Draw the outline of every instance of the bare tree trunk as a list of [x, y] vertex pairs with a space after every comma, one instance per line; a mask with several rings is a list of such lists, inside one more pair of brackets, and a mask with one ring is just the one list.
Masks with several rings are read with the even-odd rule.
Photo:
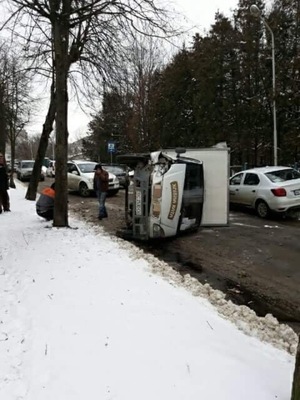
[[53, 125], [55, 118], [56, 108], [56, 104], [55, 100], [56, 98], [55, 89], [55, 85], [52, 81], [51, 89], [51, 93], [50, 102], [42, 133], [39, 144], [32, 175], [30, 181], [25, 197], [28, 200], [35, 200], [37, 191], [38, 184], [40, 177], [41, 169], [48, 145], [49, 137], [53, 129]]
[[[168, 27], [166, 10], [157, 6], [152, 2], [140, 2], [137, 6], [129, 3], [127, 8], [121, 3], [108, 1], [108, 2], [97, 1], [51, 0], [44, 1], [10, 0], [17, 12], [13, 15], [29, 15], [33, 22], [42, 18], [46, 23], [46, 29], [38, 23], [34, 23], [27, 39], [29, 56], [34, 50], [33, 56], [37, 65], [43, 68], [48, 65], [49, 43], [52, 48], [52, 67], [54, 71], [55, 92], [56, 150], [56, 176], [54, 214], [54, 226], [59, 227], [68, 226], [68, 201], [67, 178], [68, 143], [68, 77], [70, 65], [80, 60], [83, 51], [88, 53], [83, 60], [88, 61], [89, 66], [82, 69], [83, 76], [89, 80], [89, 71], [94, 76], [99, 74], [102, 78], [107, 75], [113, 76], [119, 60], [123, 60], [123, 43], [119, 39], [119, 34], [115, 34], [116, 29], [121, 29], [120, 35], [125, 37], [139, 31], [139, 21], [148, 23], [151, 34], [156, 35], [156, 30], [160, 30], [162, 34], [176, 33]], [[25, 198], [35, 200], [40, 171], [52, 126], [48, 130], [45, 125], [39, 149], [35, 162], [33, 175]], [[36, 31], [42, 38], [37, 41], [33, 39]], [[51, 37], [47, 34], [51, 25]], [[132, 23], [133, 19], [137, 21], [137, 26]], [[106, 22], [106, 14], [111, 16]], [[90, 82], [94, 88], [93, 78]], [[148, 36], [148, 31], [144, 34]]]
[[56, 87], [56, 143], [55, 152], [56, 156], [55, 173], [56, 178], [55, 182], [55, 190], [54, 221], [53, 226], [58, 227], [64, 227], [68, 226], [68, 201], [67, 178], [68, 143], [68, 129], [67, 125], [68, 115], [68, 92], [67, 84], [69, 65], [68, 53], [69, 33], [68, 23], [69, 7], [70, 2], [64, 1], [64, 9], [65, 21], [56, 20], [53, 27], [54, 39], [55, 65]]
[[291, 400], [300, 400], [300, 336], [298, 336], [298, 346], [296, 356], [296, 360], [294, 373], [293, 382], [292, 395]]
[[4, 91], [3, 86], [1, 83], [0, 90], [0, 153], [1, 151], [5, 157], [6, 139], [6, 124], [5, 115], [4, 96]]
[[15, 155], [15, 148], [16, 142], [15, 144], [15, 139], [14, 139], [10, 141], [11, 149], [11, 168], [9, 176], [9, 187], [12, 188], [16, 188], [16, 186], [14, 180], [14, 173]]

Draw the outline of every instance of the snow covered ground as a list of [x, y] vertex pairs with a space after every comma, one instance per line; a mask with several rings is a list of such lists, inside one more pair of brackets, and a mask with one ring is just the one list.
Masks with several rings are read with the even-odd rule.
[[54, 228], [35, 214], [35, 203], [24, 199], [25, 191], [24, 186], [18, 185], [16, 190], [10, 190], [12, 212], [0, 215], [1, 238], [0, 257], [0, 400], [7, 400], [172, 400], [272, 400], [289, 400], [294, 368], [297, 337], [289, 327], [280, 324], [271, 315], [260, 319], [248, 307], [239, 307], [225, 300], [222, 293], [211, 289], [209, 285], [202, 285], [189, 276], [182, 277], [166, 264], [144, 253], [131, 244], [109, 236], [99, 226], [91, 227], [71, 216], [70, 225], [79, 229]]

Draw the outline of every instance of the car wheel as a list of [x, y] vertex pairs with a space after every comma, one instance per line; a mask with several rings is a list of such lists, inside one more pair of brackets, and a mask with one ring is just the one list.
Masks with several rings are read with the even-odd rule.
[[86, 183], [82, 182], [81, 182], [79, 186], [79, 194], [83, 197], [88, 197], [90, 193], [90, 192]]
[[267, 218], [269, 216], [270, 210], [266, 202], [262, 200], [258, 200], [256, 204], [256, 209], [257, 215], [261, 218]]

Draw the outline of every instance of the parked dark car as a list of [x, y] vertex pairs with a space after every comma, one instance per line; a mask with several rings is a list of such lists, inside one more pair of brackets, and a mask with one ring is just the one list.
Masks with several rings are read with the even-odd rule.
[[124, 188], [128, 185], [128, 180], [127, 182], [128, 174], [130, 169], [126, 165], [120, 164], [102, 164], [104, 169], [113, 174], [116, 175], [119, 180], [120, 186]]

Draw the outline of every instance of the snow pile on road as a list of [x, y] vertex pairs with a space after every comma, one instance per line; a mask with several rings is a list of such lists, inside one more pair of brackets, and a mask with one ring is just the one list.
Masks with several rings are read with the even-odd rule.
[[[282, 324], [272, 315], [268, 314], [264, 317], [257, 316], [255, 312], [246, 306], [235, 305], [232, 301], [224, 299], [226, 295], [222, 292], [214, 289], [208, 284], [202, 284], [195, 278], [187, 274], [183, 276], [178, 272], [173, 269], [170, 265], [150, 254], [145, 253], [143, 250], [139, 249], [133, 244], [118, 238], [114, 238], [122, 248], [129, 250], [133, 259], [145, 259], [149, 264], [151, 271], [161, 276], [176, 286], [184, 288], [189, 291], [194, 295], [206, 299], [217, 309], [220, 314], [233, 323], [242, 331], [248, 335], [256, 337], [263, 341], [271, 344], [275, 347], [286, 351], [295, 356], [298, 343], [298, 338], [295, 332], [288, 325]], [[95, 225], [95, 229], [100, 229], [103, 235], [103, 229]]]

